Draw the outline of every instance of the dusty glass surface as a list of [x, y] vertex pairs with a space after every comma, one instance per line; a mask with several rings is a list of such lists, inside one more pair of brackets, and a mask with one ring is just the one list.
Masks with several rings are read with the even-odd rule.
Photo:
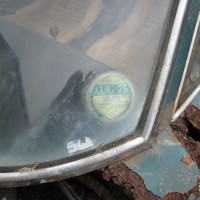
[[[0, 1], [0, 25], [1, 41], [0, 54], [1, 58], [0, 67], [0, 154], [1, 166], [28, 164], [36, 162], [44, 162], [59, 159], [83, 152], [120, 139], [134, 132], [139, 121], [155, 70], [159, 53], [172, 4], [172, 0], [84, 0], [56, 0], [52, 1], [46, 0], [12, 0], [10, 1]], [[99, 84], [98, 79], [104, 73], [111, 74], [114, 70], [116, 74], [127, 78], [118, 78], [111, 76]], [[106, 106], [114, 104], [122, 106], [120, 111], [107, 110], [104, 106], [103, 101], [109, 102]], [[98, 92], [90, 98], [87, 97], [91, 84], [95, 83], [96, 79], [98, 84], [95, 88]], [[97, 98], [92, 104], [101, 115], [97, 118], [87, 102], [92, 99]], [[121, 115], [119, 119], [115, 116]]]

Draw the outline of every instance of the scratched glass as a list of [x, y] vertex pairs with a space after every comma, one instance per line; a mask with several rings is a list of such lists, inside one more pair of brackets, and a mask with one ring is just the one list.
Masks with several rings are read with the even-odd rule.
[[[37, 162], [46, 162], [60, 159], [83, 153], [119, 140], [135, 132], [148, 94], [160, 51], [166, 26], [168, 22], [173, 0], [150, 0], [146, 1], [136, 0], [72, 0], [58, 0], [54, 1], [42, 0], [18, 0], [0, 1], [0, 96], [0, 166], [8, 166], [30, 164]], [[120, 80], [114, 83], [112, 77], [100, 86], [101, 90], [106, 84], [107, 90], [102, 92], [103, 100], [111, 105], [120, 101], [120, 95], [131, 94], [133, 98], [128, 113], [119, 119], [114, 119], [114, 110], [110, 109], [109, 113], [110, 119], [106, 119], [105, 116], [95, 117], [88, 105], [88, 88], [101, 74], [114, 71], [124, 75], [131, 84], [132, 89]], [[97, 111], [102, 114], [101, 108]], [[123, 110], [118, 113], [123, 113]]]

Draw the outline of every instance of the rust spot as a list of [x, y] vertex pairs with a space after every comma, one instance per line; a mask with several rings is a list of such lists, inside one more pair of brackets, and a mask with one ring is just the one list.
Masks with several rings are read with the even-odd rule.
[[147, 200], [145, 199], [152, 200], [157, 200], [161, 199], [161, 198], [155, 195], [146, 188], [144, 182], [141, 177], [130, 169], [125, 165], [122, 163], [118, 163], [111, 165], [99, 170], [99, 172], [102, 178], [108, 183], [111, 188], [116, 187], [124, 193], [129, 199], [142, 200]]
[[200, 169], [200, 110], [194, 106], [189, 106], [186, 110], [175, 122], [171, 123], [171, 127], [174, 133], [177, 138], [182, 144], [188, 152], [189, 153], [192, 160], [196, 162], [197, 165]]
[[200, 130], [200, 111], [197, 107], [193, 106], [189, 106], [186, 110], [185, 113], [187, 118], [190, 122], [196, 129]]
[[187, 195], [175, 192], [171, 193], [169, 193], [162, 199], [165, 200], [187, 200]]
[[192, 161], [190, 160], [191, 159], [186, 156], [185, 156], [183, 157], [182, 157], [181, 161], [188, 165], [190, 165]]
[[129, 200], [162, 200], [160, 199], [167, 200], [187, 200], [190, 194], [192, 193], [197, 195], [198, 197], [198, 193], [197, 189], [198, 183], [196, 186], [186, 193], [171, 192], [167, 194], [162, 198], [161, 198], [157, 196], [147, 189], [142, 178], [136, 173], [123, 164], [124, 163], [117, 163], [113, 164], [99, 170], [96, 172], [100, 173], [100, 179], [106, 181], [111, 191], [112, 190], [113, 192], [113, 188], [118, 189], [116, 190], [120, 191], [126, 195], [127, 196], [119, 199], [122, 200], [120, 199]]

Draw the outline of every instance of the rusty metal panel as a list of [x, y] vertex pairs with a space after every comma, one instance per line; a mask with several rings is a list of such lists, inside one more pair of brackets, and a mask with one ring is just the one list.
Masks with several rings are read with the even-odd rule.
[[[196, 154], [189, 148], [190, 142], [188, 141], [192, 140], [194, 142], [190, 145], [195, 145], [195, 141], [183, 133], [181, 132], [181, 128], [177, 130], [176, 134], [174, 134], [170, 126], [170, 122], [179, 116], [185, 120], [185, 116], [189, 116], [189, 110], [185, 110], [189, 104], [195, 105], [198, 108], [191, 107], [187, 109], [199, 111], [200, 105], [200, 95], [198, 91], [190, 100], [190, 101], [174, 119], [172, 114], [176, 114], [178, 107], [185, 103], [190, 96], [199, 86], [199, 80], [198, 71], [199, 67], [198, 63], [199, 41], [199, 16], [200, 2], [194, 0], [191, 4], [184, 32], [176, 61], [175, 67], [172, 74], [170, 84], [161, 113], [158, 126], [155, 131], [158, 135], [156, 138], [153, 148], [138, 154], [124, 162], [128, 167], [140, 175], [143, 179], [147, 188], [155, 194], [161, 197], [170, 192], [179, 192], [183, 193], [186, 192], [196, 185], [199, 174], [199, 164], [195, 158], [196, 157], [190, 153]], [[198, 122], [198, 115], [194, 113], [193, 120]], [[197, 70], [195, 76], [195, 80], [193, 80], [194, 75], [192, 71]], [[180, 137], [186, 137], [186, 139], [181, 141]], [[183, 135], [179, 137], [174, 136], [177, 134]], [[177, 88], [181, 88], [179, 94]], [[176, 99], [178, 99], [176, 103], [174, 103]], [[197, 146], [193, 146], [196, 150]], [[196, 144], [198, 145], [198, 138]]]

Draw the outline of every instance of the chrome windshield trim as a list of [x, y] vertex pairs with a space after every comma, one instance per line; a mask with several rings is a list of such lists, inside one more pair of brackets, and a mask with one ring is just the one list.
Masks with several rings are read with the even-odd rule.
[[171, 69], [173, 63], [173, 59], [175, 55], [176, 50], [179, 39], [179, 35], [181, 30], [182, 24], [188, 1], [189, 0], [181, 0], [178, 7], [177, 12], [172, 30], [169, 42], [164, 61], [162, 69], [160, 73], [158, 83], [156, 89], [156, 91], [154, 95], [146, 123], [143, 132], [143, 137], [144, 137], [146, 141], [149, 138], [155, 122], [160, 105], [165, 89], [168, 78], [169, 73]]

